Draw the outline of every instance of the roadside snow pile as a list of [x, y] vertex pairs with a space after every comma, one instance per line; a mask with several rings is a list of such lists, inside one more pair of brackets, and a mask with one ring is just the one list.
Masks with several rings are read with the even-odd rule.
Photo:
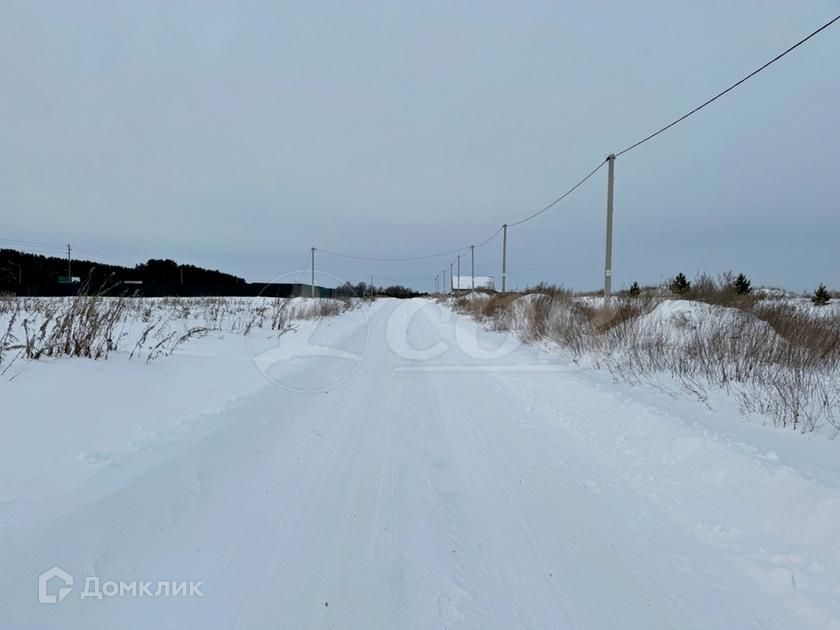
[[498, 295], [478, 308], [462, 305], [463, 310], [482, 320], [490, 329], [514, 331], [526, 342], [552, 345], [588, 367], [607, 368], [617, 379], [634, 384], [656, 381], [664, 374], [674, 378], [690, 393], [703, 401], [717, 389], [735, 397], [744, 413], [759, 413], [777, 426], [810, 432], [824, 429], [833, 437], [840, 429], [840, 315], [832, 317], [825, 307], [810, 308], [800, 300], [763, 300], [736, 308], [695, 301], [619, 298], [599, 307], [596, 300], [536, 293], [514, 298]]
[[[658, 532], [651, 537], [656, 548], [674, 541], [663, 534], [666, 522], [673, 521], [703, 549], [703, 555], [731, 565], [733, 573], [745, 575], [763, 592], [800, 617], [800, 624], [779, 627], [840, 628], [840, 601], [837, 597], [840, 572], [840, 499], [836, 444], [825, 440], [785, 439], [789, 436], [752, 424], [730, 422], [739, 412], [732, 400], [720, 391], [713, 393], [704, 407], [666, 396], [650, 385], [632, 388], [614, 382], [602, 373], [593, 371], [565, 374], [549, 389], [530, 376], [509, 375], [510, 389], [534, 403], [534, 413], [554, 414], [558, 425], [581, 441], [574, 445], [613, 472], [603, 477], [626, 482], [631, 490], [615, 494], [610, 500], [625, 504], [632, 515], [643, 500], [659, 505], [667, 516], [649, 525]], [[680, 558], [677, 568], [690, 566]]]
[[836, 320], [840, 319], [840, 300], [834, 299], [824, 305], [815, 305], [810, 298], [804, 297], [796, 297], [783, 300], [781, 302], [794, 308], [798, 311], [812, 317], [825, 320]]
[[752, 314], [738, 309], [685, 300], [667, 300], [660, 303], [649, 313], [645, 313], [634, 319], [632, 323], [644, 337], [660, 337], [675, 345], [685, 345], [698, 337], [709, 340], [722, 335], [733, 340], [741, 339], [748, 335], [766, 335], [765, 341], [770, 344], [781, 341], [776, 333], [769, 325]]
[[506, 319], [507, 329], [518, 331], [526, 330], [530, 321], [534, 319], [535, 312], [544, 308], [555, 308], [555, 303], [549, 296], [539, 293], [533, 293], [524, 295], [513, 300], [509, 309], [500, 316]]
[[640, 316], [637, 321], [642, 328], [665, 326], [675, 333], [680, 334], [692, 330], [696, 330], [712, 321], [736, 321], [748, 319], [747, 314], [732, 308], [725, 308], [704, 303], [685, 300], [667, 300], [660, 303], [649, 313]]
[[294, 320], [301, 320], [318, 319], [322, 317], [340, 314], [350, 306], [350, 302], [335, 299], [327, 298], [314, 299], [302, 297], [288, 298], [288, 317]]
[[461, 298], [468, 301], [484, 302], [489, 301], [491, 297], [489, 294], [481, 292], [471, 292]]
[[592, 308], [602, 308], [607, 305], [604, 296], [577, 296], [573, 299], [578, 302]]
[[669, 300], [658, 305], [649, 313], [633, 318], [609, 330], [604, 363], [615, 375], [629, 382], [638, 383], [664, 372], [678, 379], [688, 391], [704, 401], [712, 390], [718, 389], [736, 397], [744, 413], [757, 413], [769, 418], [774, 425], [810, 432], [825, 428], [833, 436], [840, 428], [840, 357], [837, 334], [806, 314], [771, 306], [765, 311], [749, 311], [683, 300]]

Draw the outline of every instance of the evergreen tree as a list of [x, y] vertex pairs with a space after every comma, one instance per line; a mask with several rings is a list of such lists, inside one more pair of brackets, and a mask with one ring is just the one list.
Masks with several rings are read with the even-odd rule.
[[829, 302], [831, 298], [831, 294], [827, 290], [825, 285], [821, 283], [815, 291], [811, 298], [812, 302], [816, 305], [820, 306], [825, 305]]
[[673, 278], [670, 284], [670, 290], [673, 292], [681, 295], [685, 293], [689, 290], [691, 286], [691, 282], [687, 280], [684, 274], [680, 272]]
[[745, 274], [739, 273], [733, 284], [736, 292], [740, 295], [745, 295], [751, 293], [752, 289], [751, 285], [751, 281], [747, 278]]
[[640, 295], [641, 290], [640, 289], [638, 282], [634, 281], [631, 286], [629, 290], [629, 294], [634, 297]]

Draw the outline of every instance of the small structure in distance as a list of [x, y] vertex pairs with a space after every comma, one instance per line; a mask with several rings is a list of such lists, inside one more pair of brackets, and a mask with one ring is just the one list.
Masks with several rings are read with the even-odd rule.
[[[473, 280], [472, 276], [454, 276], [452, 279], [452, 284], [451, 288], [453, 293], [459, 295], [471, 292], [473, 288]], [[489, 276], [475, 276], [474, 281], [474, 287], [476, 291], [489, 292], [495, 292], [495, 282], [493, 277]]]

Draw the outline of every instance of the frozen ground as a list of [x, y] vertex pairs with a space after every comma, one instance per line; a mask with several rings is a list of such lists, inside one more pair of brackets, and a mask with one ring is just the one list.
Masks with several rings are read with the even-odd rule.
[[[605, 628], [840, 628], [840, 463], [835, 442], [742, 421], [731, 400], [711, 398], [707, 405], [668, 396], [660, 388], [617, 385], [603, 372], [581, 369], [559, 357], [482, 328], [429, 300], [381, 300], [331, 319], [302, 322], [298, 331], [275, 338], [215, 333], [179, 346], [173, 355], [146, 364], [116, 352], [106, 361], [67, 359], [33, 362], [0, 381], [0, 628]], [[82, 598], [87, 577], [112, 582], [200, 582], [203, 596], [153, 597], [130, 594]], [[74, 576], [73, 589], [60, 604], [38, 603], [38, 575], [55, 565]]]

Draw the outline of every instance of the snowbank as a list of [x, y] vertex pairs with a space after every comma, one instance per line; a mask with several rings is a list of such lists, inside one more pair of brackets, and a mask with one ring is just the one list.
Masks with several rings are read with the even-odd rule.
[[[706, 549], [707, 556], [718, 558], [801, 618], [803, 627], [840, 628], [840, 606], [836, 597], [840, 583], [840, 473], [835, 442], [797, 437], [754, 424], [730, 421], [741, 413], [732, 399], [720, 391], [710, 396], [703, 406], [678, 397], [663, 396], [662, 387], [677, 393], [681, 384], [663, 375], [658, 385], [636, 386], [615, 383], [609, 376], [597, 371], [578, 371], [574, 377], [556, 379], [552, 388], [533, 378], [510, 375], [505, 377], [513, 391], [523, 392], [537, 412], [551, 414], [583, 452], [598, 453], [598, 463], [610, 469], [613, 485], [628, 484], [642, 499], [659, 505], [665, 514]], [[638, 501], [615, 495], [614, 499], [634, 509]], [[657, 530], [668, 529], [663, 523], [648, 523]]]
[[740, 336], [748, 331], [753, 334], [757, 331], [771, 339], [778, 339], [776, 332], [765, 322], [753, 315], [738, 309], [687, 300], [665, 300], [657, 305], [650, 313], [643, 314], [633, 320], [633, 325], [646, 336], [662, 336], [668, 339], [671, 343], [680, 344], [691, 338], [706, 337], [724, 333], [730, 336]]

